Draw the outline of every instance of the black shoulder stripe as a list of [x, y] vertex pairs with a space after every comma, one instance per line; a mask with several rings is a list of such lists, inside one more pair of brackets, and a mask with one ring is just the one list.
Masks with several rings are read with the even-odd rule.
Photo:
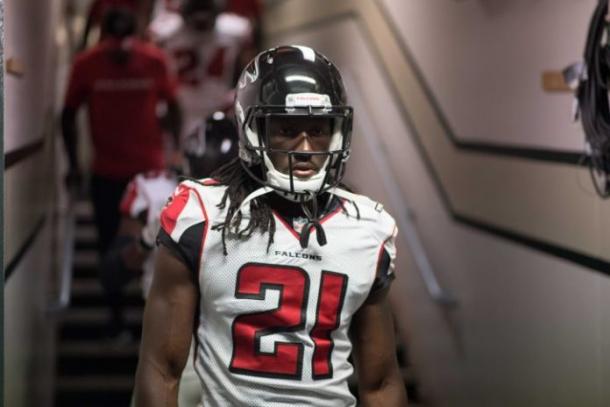
[[204, 222], [201, 222], [188, 228], [180, 237], [179, 242], [175, 242], [165, 230], [160, 229], [157, 239], [157, 244], [162, 244], [167, 248], [192, 271], [194, 276], [198, 276], [199, 261], [204, 228]]
[[376, 274], [376, 278], [378, 278], [382, 276], [387, 276], [390, 271], [389, 268], [390, 268], [391, 260], [390, 256], [384, 246], [381, 256], [380, 260], [379, 260]]
[[178, 244], [184, 251], [187, 258], [189, 267], [195, 276], [198, 275], [200, 255], [201, 255], [202, 243], [205, 222], [202, 221], [186, 229], [182, 235], [180, 236]]
[[390, 256], [386, 249], [384, 248], [381, 254], [378, 264], [376, 272], [376, 276], [369, 294], [369, 297], [382, 290], [388, 287], [396, 276], [390, 271], [391, 260]]

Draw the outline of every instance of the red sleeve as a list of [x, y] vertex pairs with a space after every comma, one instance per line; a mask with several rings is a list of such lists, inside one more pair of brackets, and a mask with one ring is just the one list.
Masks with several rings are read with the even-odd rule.
[[227, 7], [227, 11], [244, 16], [244, 17], [258, 19], [262, 16], [262, 5], [260, 1], [256, 0], [229, 0]]
[[176, 255], [180, 259], [197, 275], [207, 229], [205, 226], [207, 215], [201, 199], [196, 190], [181, 183], [160, 215], [161, 226], [157, 240]]
[[193, 226], [207, 221], [207, 213], [202, 200], [196, 189], [191, 186], [186, 181], [178, 185], [161, 213], [160, 218], [161, 227], [175, 242], [179, 243], [184, 232]]
[[87, 82], [87, 73], [85, 69], [85, 60], [81, 57], [77, 57], [72, 67], [65, 99], [65, 107], [76, 109], [88, 98], [90, 89]]

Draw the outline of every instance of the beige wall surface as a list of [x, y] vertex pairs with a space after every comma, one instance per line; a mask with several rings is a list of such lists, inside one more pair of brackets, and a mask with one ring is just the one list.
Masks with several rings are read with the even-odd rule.
[[4, 363], [5, 363], [4, 406], [52, 406], [53, 398], [53, 382], [55, 375], [55, 326], [52, 322], [52, 315], [46, 314], [49, 301], [48, 284], [48, 270], [52, 259], [50, 255], [51, 227], [48, 223], [42, 230], [30, 250], [38, 255], [27, 256], [22, 260], [5, 285]]
[[6, 169], [4, 175], [4, 268], [11, 272], [5, 282], [4, 321], [4, 378], [4, 406], [43, 406], [52, 404], [52, 381], [54, 377], [54, 321], [47, 313], [56, 254], [53, 250], [51, 243], [55, 237], [54, 222], [56, 203], [57, 178], [55, 169], [57, 109], [56, 96], [56, 78], [61, 42], [66, 39], [58, 29], [64, 0], [6, 0], [5, 5], [5, 60], [11, 59], [20, 69], [16, 72], [7, 72], [5, 76], [4, 111], [4, 137], [5, 157], [13, 157], [33, 146], [38, 146], [33, 153], [26, 154]]
[[589, 20], [597, 0], [510, 0], [448, 1], [444, 0], [416, 1], [402, 1], [380, 0], [404, 41], [411, 51], [425, 78], [457, 136], [464, 139], [582, 151], [583, 147], [580, 125], [571, 123], [572, 98], [570, 94], [545, 94], [540, 84], [541, 73], [545, 70], [559, 70], [582, 58]]
[[45, 118], [55, 92], [55, 81], [49, 79], [54, 78], [56, 49], [54, 45], [55, 39], [55, 26], [61, 0], [41, 1], [30, 1], [6, 0], [5, 5], [5, 58], [15, 60], [22, 69], [20, 77], [8, 73], [5, 78], [5, 93], [6, 99], [4, 115], [5, 119], [4, 140], [5, 152], [9, 152], [40, 139], [45, 131]]
[[596, 270], [523, 242], [504, 238], [455, 220], [458, 215], [519, 236], [607, 261], [608, 205], [594, 196], [586, 171], [576, 165], [460, 150], [451, 142], [434, 108], [437, 103], [459, 139], [572, 151], [582, 150], [583, 134], [579, 127], [569, 122], [570, 94], [548, 95], [540, 91], [540, 72], [545, 69], [558, 69], [579, 57], [594, 0], [560, 1], [333, 0], [286, 0], [271, 8], [266, 19], [269, 44], [296, 43], [315, 47], [331, 58], [342, 70], [355, 113], [354, 149], [348, 170], [348, 181], [360, 191], [382, 201], [400, 222], [408, 206], [439, 281], [459, 299], [459, 309], [448, 312], [429, 298], [403, 233], [399, 237], [399, 274], [392, 291], [394, 305], [425, 395], [433, 406], [583, 406], [600, 407], [610, 405], [610, 281], [606, 270]]

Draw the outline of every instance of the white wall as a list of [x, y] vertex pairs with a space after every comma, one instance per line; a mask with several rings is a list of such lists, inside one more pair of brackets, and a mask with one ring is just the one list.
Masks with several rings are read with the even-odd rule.
[[[62, 18], [63, 0], [5, 0], [5, 60], [14, 59], [23, 69], [22, 76], [5, 73], [4, 106], [4, 148], [5, 158], [42, 140], [42, 147], [7, 168], [4, 175], [4, 265], [17, 264], [5, 282], [4, 323], [4, 406], [43, 406], [52, 404], [52, 387], [54, 376], [54, 319], [46, 313], [50, 297], [53, 267], [56, 257], [51, 244], [55, 233], [53, 220], [56, 196], [55, 146], [57, 117], [56, 89], [57, 66], [60, 61], [60, 50], [66, 37], [57, 31]], [[19, 262], [15, 263], [16, 257], [23, 247], [28, 248]], [[32, 244], [28, 246], [28, 239], [35, 234]], [[43, 221], [42, 229], [36, 228]]]
[[571, 97], [567, 94], [547, 94], [542, 91], [540, 77], [543, 70], [560, 70], [569, 64], [582, 58], [589, 20], [597, 0], [486, 0], [452, 1], [445, 0], [413, 1], [382, 0], [405, 42], [409, 46], [427, 81], [458, 136], [463, 139], [546, 147], [557, 149], [582, 150], [583, 144], [579, 125], [571, 125]]
[[[541, 70], [561, 68], [580, 56], [594, 0], [487, 1], [411, 0], [300, 1], [288, 0], [271, 9], [266, 23], [271, 44], [296, 43], [314, 46], [335, 61], [345, 75], [356, 118], [353, 153], [347, 177], [356, 188], [384, 202], [395, 215], [405, 210], [403, 203], [393, 200], [391, 189], [397, 190], [412, 210], [425, 247], [442, 284], [457, 296], [459, 309], [447, 312], [429, 298], [402, 235], [399, 244], [399, 276], [392, 289], [393, 303], [424, 393], [432, 406], [574, 406], [599, 407], [610, 405], [610, 276], [455, 221], [451, 211], [524, 235], [603, 258], [610, 227], [604, 221], [608, 205], [594, 197], [583, 170], [575, 166], [459, 151], [450, 143], [406, 60], [400, 54], [399, 41], [406, 43], [437, 101], [460, 139], [571, 150], [581, 149], [583, 136], [579, 127], [569, 123], [570, 95], [544, 95], [540, 85]], [[366, 138], [376, 138], [387, 163], [376, 162]], [[399, 30], [392, 34], [387, 18], [392, 18]], [[449, 208], [442, 198], [441, 190], [448, 196]], [[389, 163], [391, 174], [380, 171]]]

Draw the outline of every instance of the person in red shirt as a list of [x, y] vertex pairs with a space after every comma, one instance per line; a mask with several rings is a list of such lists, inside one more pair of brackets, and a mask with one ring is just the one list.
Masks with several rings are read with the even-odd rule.
[[228, 0], [227, 2], [226, 11], [240, 15], [244, 17], [258, 21], [262, 18], [263, 7], [260, 0]]
[[92, 4], [89, 13], [89, 19], [90, 17], [94, 23], [100, 24], [101, 23], [106, 12], [111, 8], [118, 8], [122, 7], [129, 8], [134, 14], [138, 12], [139, 0], [95, 0]]
[[181, 116], [176, 97], [176, 88], [171, 78], [163, 55], [160, 50], [133, 37], [136, 25], [134, 15], [125, 9], [114, 9], [106, 13], [102, 28], [107, 38], [88, 51], [78, 55], [73, 64], [62, 116], [62, 130], [69, 163], [69, 170], [66, 179], [69, 185], [79, 184], [81, 173], [76, 152], [77, 140], [76, 115], [78, 108], [84, 104], [88, 107], [90, 132], [92, 137], [93, 153], [91, 191], [100, 252], [104, 254], [116, 232], [120, 216], [118, 210], [120, 199], [129, 180], [140, 172], [165, 169], [163, 131], [157, 113], [157, 106], [162, 102], [167, 103], [167, 126], [174, 139], [174, 146], [178, 151]]
[[[149, 4], [150, 0], [94, 0], [89, 9], [87, 20], [79, 50], [84, 50], [87, 46], [92, 29], [101, 25], [105, 14], [110, 10], [114, 8], [126, 8], [136, 16], [137, 24], [136, 30], [139, 34], [143, 34], [144, 30], [148, 26], [149, 12]], [[101, 38], [103, 40], [103, 32]]]

